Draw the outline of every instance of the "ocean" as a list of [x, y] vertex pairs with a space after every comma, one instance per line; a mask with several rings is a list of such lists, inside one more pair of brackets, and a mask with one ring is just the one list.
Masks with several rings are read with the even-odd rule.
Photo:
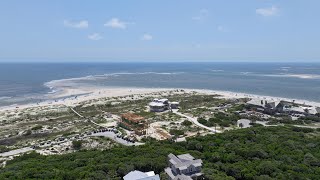
[[59, 89], [54, 85], [63, 83], [65, 87], [70, 86], [93, 86], [163, 88], [184, 88], [218, 90], [281, 97], [293, 99], [302, 99], [312, 101], [320, 102], [320, 63], [262, 63], [236, 62], [168, 63], [126, 63], [121, 63], [0, 63], [0, 106], [5, 106], [19, 104], [33, 103], [46, 100], [48, 94], [54, 94]]

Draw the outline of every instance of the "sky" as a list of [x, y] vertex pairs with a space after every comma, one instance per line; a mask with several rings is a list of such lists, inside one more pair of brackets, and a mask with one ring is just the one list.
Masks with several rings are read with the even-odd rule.
[[161, 0], [156, 1], [144, 0], [129, 1], [121, 0], [30, 0], [26, 1], [16, 0], [0, 0], [0, 62], [26, 62], [33, 61], [46, 62], [111, 61], [219, 61], [311, 61], [320, 62], [320, 0], [315, 0], [178, 0]]

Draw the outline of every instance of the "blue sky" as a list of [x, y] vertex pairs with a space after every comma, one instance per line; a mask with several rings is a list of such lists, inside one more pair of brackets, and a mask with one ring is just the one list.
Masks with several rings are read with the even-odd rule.
[[0, 0], [0, 61], [90, 61], [243, 61], [320, 61], [320, 22], [319, 0], [228, 0], [192, 0], [188, 1], [178, 0], [163, 0], [159, 1], [141, 0], [134, 1], [114, 0], [96, 0], [92, 1], [76, 0]]

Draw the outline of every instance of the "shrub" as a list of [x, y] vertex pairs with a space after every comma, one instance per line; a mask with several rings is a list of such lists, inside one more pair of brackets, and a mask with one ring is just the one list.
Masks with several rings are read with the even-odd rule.
[[77, 150], [81, 149], [82, 145], [83, 142], [81, 141], [72, 141], [72, 147], [76, 150]]
[[187, 120], [186, 120], [182, 122], [182, 125], [187, 126], [191, 126], [192, 124], [193, 123]]

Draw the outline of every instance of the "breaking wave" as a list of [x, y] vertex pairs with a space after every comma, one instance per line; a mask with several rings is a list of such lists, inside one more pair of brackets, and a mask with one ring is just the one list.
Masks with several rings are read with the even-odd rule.
[[4, 100], [9, 99], [12, 97], [6, 96], [2, 96], [1, 98], [0, 96], [0, 100]]
[[224, 70], [217, 69], [213, 69], [210, 71], [215, 72], [224, 72]]
[[149, 74], [160, 75], [176, 75], [185, 73], [183, 72], [119, 72], [117, 73], [112, 73], [100, 75], [91, 75], [82, 77], [54, 80], [47, 82], [44, 83], [44, 86], [48, 87], [51, 91], [48, 93], [55, 93], [62, 87], [73, 87], [79, 85], [77, 84], [83, 81], [92, 81], [102, 79], [107, 79], [110, 77], [114, 77], [124, 75], [145, 75]]
[[253, 76], [257, 76], [272, 77], [286, 77], [291, 78], [306, 79], [320, 79], [320, 75], [318, 74], [252, 74]]

